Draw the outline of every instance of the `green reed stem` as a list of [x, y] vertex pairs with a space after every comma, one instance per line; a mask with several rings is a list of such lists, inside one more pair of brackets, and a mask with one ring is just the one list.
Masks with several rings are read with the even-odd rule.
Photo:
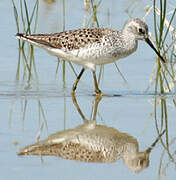
[[63, 88], [67, 87], [66, 86], [66, 61], [64, 60], [62, 60], [62, 64], [63, 62], [62, 66], [63, 70], [62, 68], [63, 71], [63, 75], [62, 73], [63, 77]]
[[173, 45], [171, 52], [170, 61], [170, 65], [173, 76], [175, 77], [176, 73], [174, 68], [174, 64], [175, 64], [173, 59], [174, 55], [175, 47]]
[[[160, 51], [162, 42], [163, 42], [164, 23], [166, 15], [166, 0], [164, 0], [164, 2], [163, 4], [163, 0], [160, 0], [160, 19], [159, 34], [157, 30], [157, 25], [156, 10], [155, 11], [156, 7], [156, 0], [154, 0], [154, 25], [155, 31], [156, 43], [159, 51]], [[158, 86], [159, 84], [161, 93], [164, 93], [164, 77], [162, 77], [161, 71], [162, 73], [161, 65], [158, 59], [157, 63], [158, 67], [156, 77], [155, 92], [157, 93]]]
[[30, 19], [31, 22], [31, 24], [34, 16], [34, 12], [35, 14], [35, 20], [34, 25], [34, 29], [33, 33], [35, 33], [37, 28], [38, 22], [38, 16], [39, 12], [38, 14], [39, 8], [39, 0], [36, 0], [36, 3], [33, 9], [32, 15]]
[[19, 26], [18, 12], [16, 6], [14, 2], [14, 0], [12, 0], [13, 7], [15, 20], [17, 29], [17, 31], [18, 33], [20, 29]]
[[61, 61], [58, 57], [57, 68], [56, 66], [55, 76], [55, 80], [56, 78], [57, 74], [59, 70], [59, 66]]
[[120, 75], [125, 83], [128, 84], [127, 80], [126, 79], [122, 73], [117, 65], [116, 61], [115, 63], [114, 63], [117, 70]]
[[[162, 48], [164, 44], [169, 32], [169, 30], [174, 19], [176, 11], [176, 8], [175, 8], [173, 13], [169, 22], [169, 24], [167, 28], [166, 32], [162, 41]], [[165, 53], [164, 52], [164, 54], [165, 54]]]
[[[28, 5], [26, 0], [20, 0], [20, 8], [21, 18], [23, 30], [26, 33], [31, 33], [31, 29], [32, 23], [35, 16], [34, 27], [34, 31], [32, 32], [35, 32], [37, 27], [38, 18], [39, 0], [36, 0], [34, 6], [32, 10], [31, 15], [29, 15], [29, 10]], [[32, 76], [32, 71], [34, 68], [35, 75], [38, 80], [37, 68], [36, 70], [36, 68], [34, 58], [34, 50], [32, 45], [27, 46], [29, 47], [28, 52], [30, 52], [30, 55], [28, 56], [26, 56], [26, 53], [24, 49], [25, 45], [24, 47], [25, 42], [23, 41], [22, 40], [22, 45], [20, 41], [19, 42], [19, 51], [22, 51], [23, 59], [25, 64], [24, 68], [23, 81], [26, 75], [26, 68], [28, 72], [28, 77], [27, 81], [29, 82], [31, 80]], [[19, 74], [20, 64], [22, 63], [18, 63], [17, 71], [16, 73], [17, 81], [19, 78]], [[18, 20], [16, 20], [16, 21], [18, 32], [20, 31]], [[16, 13], [17, 15], [18, 13], [16, 9], [18, 9], [17, 8], [15, 8], [15, 13], [14, 11], [15, 17], [17, 17]], [[19, 52], [19, 57], [20, 59], [21, 55]], [[27, 24], [27, 30], [26, 27], [26, 22]], [[13, 5], [16, 7], [15, 4]]]
[[44, 111], [43, 107], [40, 100], [38, 100], [38, 103], [39, 113], [40, 111], [43, 117], [44, 121], [44, 123], [48, 134], [48, 126], [46, 117]]
[[94, 3], [94, 0], [91, 0], [91, 4], [93, 12], [93, 16], [92, 16], [94, 21], [96, 22], [97, 27], [99, 27], [99, 24], [97, 16], [97, 9], [101, 3], [101, 0], [99, 2], [96, 6]]
[[[160, 134], [161, 130], [162, 132], [163, 123], [164, 125], [162, 114], [161, 117], [161, 123], [160, 121], [161, 125], [159, 129], [159, 127], [157, 115], [158, 110], [157, 112], [157, 106], [158, 100], [157, 102], [157, 97], [155, 97], [154, 106], [154, 116], [156, 129], [158, 134]], [[161, 143], [166, 150], [167, 148], [165, 144], [162, 139], [160, 139]], [[161, 100], [161, 108], [162, 106], [163, 100], [162, 102]], [[168, 129], [165, 130], [168, 131]]]
[[31, 53], [30, 52], [30, 57], [29, 70], [28, 82], [30, 82], [32, 74], [32, 73], [31, 70], [32, 72], [32, 68], [33, 54], [34, 52], [33, 51], [34, 49], [32, 45], [30, 45]]
[[64, 31], [65, 31], [66, 17], [66, 11], [65, 0], [62, 0], [62, 4], [63, 16], [63, 24], [62, 22], [63, 26], [62, 28], [63, 30]]
[[[166, 40], [171, 24], [175, 15], [175, 10], [169, 22], [169, 26], [168, 26], [166, 31], [164, 35], [165, 19], [166, 19], [167, 1], [165, 0], [160, 0], [160, 15], [159, 17], [160, 21], [159, 32], [156, 30], [158, 30], [157, 23], [156, 10], [155, 12], [156, 6], [156, 0], [154, 0], [154, 23], [156, 42], [159, 51], [162, 49], [164, 49], [164, 44]], [[170, 72], [166, 64], [163, 64], [164, 70], [163, 69], [161, 66], [161, 64], [157, 58], [157, 64], [158, 66], [156, 76], [155, 92], [157, 92], [159, 85], [161, 93], [164, 93], [164, 85], [165, 83], [168, 88], [170, 92], [171, 91], [168, 80], [166, 75], [166, 71], [174, 81], [174, 78], [173, 73]], [[169, 145], [168, 126], [168, 119], [167, 106], [166, 99], [161, 99], [161, 102], [160, 106], [161, 110], [160, 111], [161, 115], [160, 124], [161, 130], [165, 124], [166, 134], [166, 144], [165, 144], [162, 139], [161, 142], [163, 146], [170, 155], [169, 149]], [[158, 133], [159, 133], [159, 131], [157, 119], [157, 100], [155, 97], [154, 109], [155, 117], [155, 121]], [[164, 52], [164, 56], [166, 53], [166, 49]]]
[[23, 124], [25, 119], [27, 108], [27, 104], [28, 102], [25, 98], [24, 104], [24, 108], [22, 118], [23, 122]]
[[[24, 47], [20, 50], [22, 50], [22, 53], [25, 64], [25, 70], [27, 67], [28, 72], [30, 72], [30, 68], [28, 64], [28, 59], [25, 53]], [[24, 43], [24, 42], [23, 41], [23, 43]]]
[[155, 8], [156, 6], [156, 0], [154, 0], [154, 4], [153, 7], [154, 5], [153, 11], [154, 9], [154, 26], [155, 34], [156, 44], [158, 44], [158, 38], [157, 25], [157, 21]]
[[26, 27], [28, 27], [26, 33], [30, 32], [28, 33], [31, 34], [31, 30], [30, 26], [31, 24], [29, 18], [28, 8], [26, 2], [26, 0], [24, 0], [25, 13], [28, 26]]
[[78, 76], [71, 62], [70, 61], [68, 62], [72, 70], [76, 77]]
[[23, 8], [23, 4], [22, 0], [20, 0], [20, 7], [21, 15], [20, 13], [21, 17], [21, 18], [23, 26], [23, 32], [26, 32], [26, 28], [24, 15]]
[[164, 110], [165, 122], [166, 136], [166, 146], [169, 147], [169, 142], [168, 129], [168, 117], [167, 110], [167, 106], [166, 99], [163, 103], [164, 108], [165, 112]]

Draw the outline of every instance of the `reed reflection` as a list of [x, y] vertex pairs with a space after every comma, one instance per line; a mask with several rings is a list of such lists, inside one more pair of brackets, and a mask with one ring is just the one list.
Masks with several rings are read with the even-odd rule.
[[78, 104], [74, 92], [72, 98], [74, 104], [82, 118], [84, 123], [76, 128], [60, 131], [56, 133], [51, 135], [46, 139], [31, 145], [25, 147], [18, 152], [18, 155], [45, 155], [58, 156], [67, 159], [80, 161], [87, 162], [108, 163], [112, 163], [122, 158], [125, 165], [131, 170], [136, 173], [140, 172], [144, 169], [149, 166], [149, 155], [152, 149], [158, 141], [164, 132], [161, 134], [159, 136], [149, 148], [143, 152], [139, 152], [139, 148], [137, 140], [132, 136], [126, 133], [118, 131], [117, 129], [103, 125], [96, 124], [96, 117], [99, 103], [102, 97], [97, 95], [94, 105], [93, 120], [87, 120]]

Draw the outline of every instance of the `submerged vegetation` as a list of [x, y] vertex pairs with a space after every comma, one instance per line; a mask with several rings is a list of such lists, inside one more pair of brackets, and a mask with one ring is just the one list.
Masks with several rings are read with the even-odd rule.
[[[174, 21], [176, 20], [175, 16], [176, 12], [176, 8], [174, 7], [169, 10], [168, 5], [168, 0], [161, 0], [159, 1], [153, 0], [153, 6], [152, 4], [153, 11], [154, 27], [155, 31], [155, 35], [154, 35], [157, 48], [161, 52], [162, 50], [163, 57], [166, 59], [167, 63], [163, 64], [157, 59], [152, 75], [151, 80], [154, 83], [156, 95], [159, 91], [162, 94], [169, 94], [173, 95], [173, 108], [176, 109], [176, 101], [174, 98], [176, 91], [176, 53], [176, 30], [174, 26]], [[158, 173], [161, 180], [166, 171], [170, 163], [172, 163], [176, 166], [175, 156], [173, 152], [171, 152], [171, 146], [175, 143], [175, 139], [169, 139], [169, 131], [168, 127], [169, 122], [168, 105], [166, 96], [159, 97], [155, 96], [154, 101], [154, 115], [155, 123], [158, 134], [164, 129], [166, 130], [165, 140], [161, 140], [164, 150], [162, 155]], [[163, 163], [163, 156], [167, 153], [169, 161], [166, 166]]]
[[[157, 92], [159, 85], [161, 93], [174, 91], [175, 90], [173, 85], [174, 85], [176, 81], [175, 74], [174, 70], [176, 63], [173, 58], [176, 57], [175, 51], [175, 47], [174, 43], [176, 42], [176, 31], [171, 30], [173, 26], [172, 23], [174, 19], [176, 11], [176, 8], [174, 9], [172, 14], [169, 21], [168, 19], [167, 21], [167, 2], [166, 0], [162, 1], [160, 1], [160, 8], [159, 10], [156, 6], [156, 0], [154, 0], [154, 6], [153, 4], [154, 14], [154, 20], [155, 34], [156, 44], [159, 50], [163, 49], [163, 55], [167, 60], [167, 65], [164, 64], [164, 68], [161, 68], [161, 64], [158, 60], [157, 63], [157, 70], [155, 84], [155, 91]], [[167, 39], [170, 39], [170, 42], [166, 42]], [[170, 32], [170, 38], [169, 36], [168, 38], [169, 34]], [[158, 25], [158, 21], [159, 23], [159, 28]]]
[[[30, 14], [26, 0], [21, 0], [18, 2], [19, 8], [16, 5], [14, 0], [12, 0], [13, 7], [14, 11], [14, 15], [17, 29], [17, 32], [23, 31], [25, 33], [30, 33], [28, 34], [35, 33], [36, 31], [38, 20], [39, 0], [36, 0], [36, 1], [32, 10], [31, 15]], [[27, 77], [27, 80], [29, 83], [32, 78], [32, 76], [34, 70], [36, 80], [38, 81], [38, 77], [35, 63], [34, 54], [34, 49], [32, 45], [27, 45], [27, 50], [26, 52], [25, 45], [26, 45], [25, 42], [21, 42], [20, 40], [18, 41], [19, 49], [18, 62], [16, 76], [16, 80], [18, 80], [22, 77], [22, 78], [24, 81]], [[23, 72], [22, 76], [21, 76], [20, 69], [21, 71], [23, 70]], [[22, 70], [21, 66], [23, 66], [23, 68]]]
[[[39, 81], [37, 71], [36, 65], [35, 64], [34, 47], [31, 45], [19, 40], [18, 43], [19, 48], [18, 59], [17, 69], [16, 76], [16, 83], [18, 84], [20, 77], [24, 83], [27, 82], [27, 86], [25, 86], [25, 90], [27, 90], [31, 88], [30, 83], [30, 81], [35, 79], [37, 82]], [[16, 5], [15, 0], [11, 0], [13, 5], [14, 15], [17, 29], [17, 33], [22, 32], [30, 34], [36, 32], [38, 22], [39, 2], [39, 0], [36, 0], [33, 7], [32, 11], [29, 11], [28, 4], [27, 0], [22, 0], [18, 1], [18, 6]], [[42, 106], [40, 99], [37, 100], [38, 107], [39, 117], [38, 116], [40, 129], [44, 129], [43, 128], [44, 123], [47, 130], [47, 123], [43, 107]], [[24, 123], [25, 117], [27, 112], [28, 102], [26, 98], [25, 100], [21, 102], [23, 111], [22, 115], [22, 119], [24, 125]], [[12, 101], [11, 105], [10, 116], [10, 120], [11, 122], [13, 111], [14, 101]], [[43, 119], [43, 122], [40, 120]]]

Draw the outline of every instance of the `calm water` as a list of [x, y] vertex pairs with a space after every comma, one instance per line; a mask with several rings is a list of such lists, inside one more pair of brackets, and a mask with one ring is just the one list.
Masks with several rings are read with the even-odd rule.
[[[73, 128], [83, 123], [83, 122], [72, 101], [70, 92], [75, 76], [68, 64], [66, 64], [66, 88], [63, 88], [62, 73], [62, 63], [60, 64], [59, 71], [55, 79], [55, 75], [57, 64], [57, 58], [48, 55], [45, 51], [35, 48], [35, 60], [38, 76], [38, 83], [34, 75], [33, 80], [28, 84], [26, 78], [23, 82], [23, 66], [21, 66], [20, 73], [20, 80], [16, 82], [16, 76], [18, 60], [18, 42], [15, 37], [17, 31], [16, 28], [11, 1], [2, 0], [0, 3], [1, 20], [0, 29], [0, 37], [1, 41], [0, 46], [1, 51], [0, 60], [1, 64], [0, 79], [0, 110], [1, 120], [0, 141], [1, 177], [4, 179], [60, 179], [64, 180], [69, 179], [144, 179], [167, 179], [171, 180], [176, 178], [174, 153], [176, 146], [175, 140], [176, 136], [175, 130], [176, 124], [176, 112], [173, 103], [174, 95], [168, 95], [163, 98], [166, 102], [168, 113], [168, 132], [170, 147], [170, 152], [173, 156], [172, 162], [160, 142], [155, 146], [150, 154], [150, 166], [139, 174], [132, 172], [124, 165], [122, 159], [116, 162], [111, 164], [88, 163], [66, 160], [56, 157], [46, 157], [28, 156], [20, 157], [16, 154], [20, 148], [35, 142], [38, 135], [40, 134], [40, 139], [44, 139], [49, 135], [58, 131], [65, 129]], [[117, 97], [103, 97], [98, 108], [97, 123], [116, 128], [119, 131], [127, 133], [137, 139], [140, 151], [144, 151], [154, 142], [157, 137], [156, 122], [154, 116], [154, 100], [161, 98], [153, 95], [153, 88], [146, 92], [150, 77], [155, 61], [155, 54], [144, 42], [140, 42], [138, 51], [129, 57], [117, 63], [121, 71], [127, 80], [128, 85], [126, 85], [113, 64], [106, 65], [104, 69], [104, 75], [100, 87], [105, 94], [120, 94], [123, 96]], [[37, 32], [58, 32], [63, 30], [63, 14], [62, 1], [57, 1], [53, 4], [48, 4], [40, 0], [38, 25]], [[125, 12], [126, 7], [131, 4], [127, 1], [121, 0], [119, 1], [102, 1], [101, 6], [98, 10], [99, 25], [104, 27], [121, 28], [126, 20], [129, 16]], [[88, 69], [84, 75], [78, 87], [77, 99], [81, 109], [89, 120], [90, 119], [95, 97], [91, 96], [93, 92], [93, 81], [91, 73]], [[81, 28], [85, 17], [89, 20], [90, 14], [83, 10], [84, 6], [82, 1], [65, 1], [65, 29], [72, 29]], [[133, 17], [143, 17], [145, 13], [142, 8], [147, 4], [136, 1], [129, 9]], [[153, 20], [150, 15], [146, 20], [153, 33]], [[157, 116], [159, 128], [161, 124], [160, 104], [157, 107], [158, 111]], [[76, 71], [80, 72], [80, 67], [74, 65]], [[31, 2], [29, 9], [34, 6]], [[162, 139], [165, 143], [165, 134]], [[15, 147], [14, 143], [18, 143]], [[161, 178], [159, 174], [163, 174]]]

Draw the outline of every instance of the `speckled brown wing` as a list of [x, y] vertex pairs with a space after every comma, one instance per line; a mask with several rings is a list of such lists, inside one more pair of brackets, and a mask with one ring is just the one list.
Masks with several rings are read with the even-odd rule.
[[86, 162], [106, 162], [106, 159], [101, 151], [94, 151], [90, 150], [87, 148], [78, 144], [72, 143], [70, 141], [70, 143], [63, 145], [65, 144], [56, 144], [46, 147], [45, 148], [45, 149], [37, 153], [37, 154], [48, 155], [52, 155], [61, 157], [65, 159], [81, 161]]
[[83, 146], [78, 145], [80, 144], [73, 143], [69, 142], [71, 143], [61, 144], [63, 143], [57, 144], [51, 144], [45, 145], [38, 143], [35, 144], [30, 146], [26, 146], [24, 149], [19, 152], [18, 151], [18, 155], [42, 155], [57, 156], [61, 157], [65, 159], [81, 161], [86, 162], [109, 162], [109, 159], [104, 157], [103, 153], [100, 151], [93, 151]]
[[87, 28], [89, 29], [84, 29], [72, 30], [58, 33], [50, 34], [35, 34], [29, 35], [21, 34], [17, 34], [18, 37], [22, 37], [28, 39], [37, 43], [45, 45], [50, 47], [57, 48], [65, 50], [70, 50], [82, 48], [89, 44], [95, 43], [95, 42], [99, 43], [104, 35], [106, 35], [109, 30], [110, 29], [102, 28]]

